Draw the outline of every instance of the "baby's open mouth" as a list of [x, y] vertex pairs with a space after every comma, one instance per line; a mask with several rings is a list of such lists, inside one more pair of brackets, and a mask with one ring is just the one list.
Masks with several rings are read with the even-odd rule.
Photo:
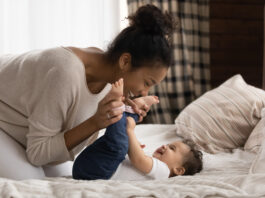
[[134, 94], [130, 91], [129, 90], [128, 94], [130, 98], [134, 97]]
[[157, 149], [156, 152], [157, 153], [161, 154], [162, 156], [164, 152], [164, 149], [161, 147]]
[[136, 98], [140, 96], [136, 96], [131, 92], [133, 91], [129, 91], [128, 94], [128, 96], [127, 97], [131, 99], [135, 99]]

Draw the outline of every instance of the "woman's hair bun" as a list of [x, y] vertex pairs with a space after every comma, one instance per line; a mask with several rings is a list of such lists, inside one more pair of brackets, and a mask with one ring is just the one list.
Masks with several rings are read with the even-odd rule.
[[130, 22], [130, 26], [137, 28], [142, 31], [149, 34], [165, 36], [166, 35], [170, 35], [173, 31], [175, 29], [173, 19], [171, 15], [168, 12], [164, 13], [158, 8], [156, 6], [148, 4], [139, 8], [136, 12], [128, 17], [128, 18]]

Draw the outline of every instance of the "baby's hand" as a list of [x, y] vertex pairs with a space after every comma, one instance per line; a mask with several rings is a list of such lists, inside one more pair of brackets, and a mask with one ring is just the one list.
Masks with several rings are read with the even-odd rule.
[[140, 147], [143, 149], [147, 146], [144, 144], [142, 144], [139, 142]]
[[143, 119], [147, 114], [147, 113], [150, 109], [151, 105], [159, 103], [159, 100], [157, 96], [144, 96], [142, 97], [136, 98], [132, 100], [128, 98], [125, 101], [126, 103], [132, 107], [136, 114], [137, 113], [140, 117], [139, 116], [139, 121], [140, 123]]
[[127, 133], [131, 131], [134, 131], [134, 129], [136, 125], [135, 121], [132, 117], [128, 116], [127, 119]]

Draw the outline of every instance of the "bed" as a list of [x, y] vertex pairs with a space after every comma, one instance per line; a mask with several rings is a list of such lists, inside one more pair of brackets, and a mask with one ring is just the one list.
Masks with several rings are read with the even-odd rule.
[[[151, 154], [155, 149], [163, 144], [169, 143], [183, 137], [194, 141], [203, 150], [203, 158], [204, 168], [201, 172], [193, 176], [179, 176], [163, 180], [137, 181], [102, 180], [92, 181], [73, 180], [71, 177], [46, 178], [42, 180], [26, 180], [18, 181], [2, 178], [0, 178], [0, 197], [6, 198], [35, 197], [60, 197], [65, 198], [94, 197], [111, 197], [115, 198], [120, 197], [130, 198], [141, 197], [174, 198], [199, 198], [219, 197], [250, 198], [265, 197], [265, 91], [247, 84], [240, 75], [235, 75], [229, 79], [217, 88], [209, 91], [187, 106], [177, 117], [174, 124], [140, 124], [136, 126], [135, 132], [140, 142], [146, 145], [144, 150], [147, 154]], [[102, 135], [104, 130], [99, 133]]]
[[[86, 181], [80, 181], [69, 178], [46, 178], [42, 180], [30, 180], [16, 181], [3, 178], [0, 178], [0, 197], [7, 198], [11, 197], [15, 198], [26, 197], [60, 197], [65, 198], [69, 197], [73, 198], [78, 197], [131, 197], [157, 197], [161, 198], [166, 197], [172, 198], [185, 197], [193, 198], [202, 197], [234, 197], [242, 198], [265, 197], [265, 173], [248, 173], [256, 156], [254, 153], [249, 152], [239, 149], [235, 149], [230, 153], [226, 153], [222, 152], [217, 154], [209, 154], [204, 152], [204, 168], [202, 172], [193, 176], [179, 176], [160, 181], [156, 180], [152, 180], [143, 182], [135, 181], [114, 181], [108, 180]], [[141, 143], [146, 144], [145, 152], [150, 154], [159, 146], [175, 140], [179, 138], [176, 133], [176, 124], [168, 125], [141, 124], [136, 126], [136, 134]]]

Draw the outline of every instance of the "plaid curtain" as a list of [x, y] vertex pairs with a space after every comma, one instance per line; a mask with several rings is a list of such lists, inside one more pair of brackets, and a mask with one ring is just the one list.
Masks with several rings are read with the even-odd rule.
[[172, 41], [174, 48], [174, 65], [169, 68], [167, 76], [161, 83], [150, 90], [150, 95], [154, 94], [158, 96], [160, 100], [159, 105], [153, 105], [144, 122], [147, 123], [161, 123], [172, 124], [179, 113], [184, 107], [208, 90], [210, 89], [210, 75], [209, 64], [210, 60], [209, 55], [209, 0], [127, 0], [129, 10], [129, 14], [133, 13], [141, 6], [147, 4], [152, 4], [158, 7], [163, 11], [167, 11], [173, 15], [176, 18], [178, 26], [176, 32], [174, 32]]

